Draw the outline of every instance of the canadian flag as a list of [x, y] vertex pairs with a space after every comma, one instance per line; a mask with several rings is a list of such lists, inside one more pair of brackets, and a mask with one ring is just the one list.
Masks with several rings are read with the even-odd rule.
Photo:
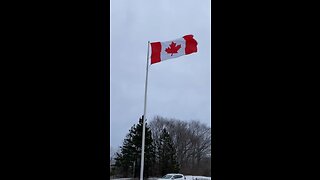
[[180, 56], [189, 54], [197, 52], [197, 42], [193, 37], [193, 35], [186, 35], [181, 38], [170, 41], [162, 42], [152, 42], [151, 45], [151, 64], [157, 63], [168, 59], [175, 58]]

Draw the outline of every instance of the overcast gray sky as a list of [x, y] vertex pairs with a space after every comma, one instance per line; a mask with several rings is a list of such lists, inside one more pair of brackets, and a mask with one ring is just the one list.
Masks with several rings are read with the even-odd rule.
[[147, 112], [146, 116], [149, 122], [154, 116], [158, 115], [169, 118], [174, 118], [186, 121], [197, 120], [211, 127], [211, 8], [211, 4], [210, 0], [111, 0], [110, 7], [110, 40], [111, 38], [110, 47], [110, 89], [110, 146], [117, 148], [122, 145], [123, 140], [133, 124], [136, 124], [143, 113], [144, 103], [144, 94], [146, 70], [147, 47], [148, 41], [167, 41], [176, 39], [188, 34], [193, 34], [198, 43], [198, 51], [199, 52], [151, 65], [149, 69]]

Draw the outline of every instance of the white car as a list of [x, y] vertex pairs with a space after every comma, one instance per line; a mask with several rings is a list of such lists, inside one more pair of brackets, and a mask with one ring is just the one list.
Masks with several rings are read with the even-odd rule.
[[171, 179], [178, 180], [186, 180], [185, 176], [183, 174], [179, 174], [169, 173], [171, 174], [166, 174], [166, 175], [159, 179], [157, 180], [166, 180], [170, 179], [171, 180]]

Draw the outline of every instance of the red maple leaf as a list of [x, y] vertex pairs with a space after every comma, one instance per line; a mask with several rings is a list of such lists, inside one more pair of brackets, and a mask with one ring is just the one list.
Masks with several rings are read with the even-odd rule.
[[176, 43], [172, 42], [169, 46], [169, 47], [164, 50], [169, 54], [171, 53], [171, 57], [174, 53], [178, 53], [178, 51], [181, 47], [181, 45], [176, 46]]

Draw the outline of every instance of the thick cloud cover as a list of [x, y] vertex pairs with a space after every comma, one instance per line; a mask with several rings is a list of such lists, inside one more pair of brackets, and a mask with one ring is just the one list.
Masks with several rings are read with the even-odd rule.
[[198, 43], [198, 52], [194, 54], [188, 55], [158, 63], [150, 66], [149, 71], [147, 113], [147, 119], [151, 120], [156, 115], [188, 121], [191, 120], [198, 120], [211, 127], [211, 21], [210, 0], [203, 0], [199, 1], [191, 0], [177, 0], [173, 1], [169, 0], [111, 0], [110, 7], [111, 16], [110, 25], [110, 45], [111, 49], [110, 60], [110, 109], [110, 145], [116, 148], [122, 144], [122, 141], [132, 125], [137, 123], [139, 118], [143, 113], [147, 50], [147, 42], [172, 40], [188, 34], [193, 34]]

